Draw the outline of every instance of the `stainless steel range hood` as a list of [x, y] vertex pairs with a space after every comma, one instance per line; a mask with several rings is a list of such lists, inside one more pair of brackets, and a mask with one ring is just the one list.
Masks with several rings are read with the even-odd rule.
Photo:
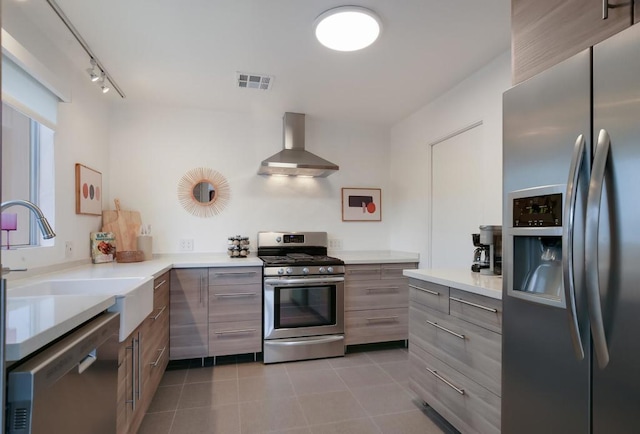
[[264, 160], [261, 164], [258, 174], [263, 175], [278, 175], [299, 176], [326, 177], [338, 170], [339, 166], [321, 158], [310, 152], [305, 150], [305, 114], [286, 112], [283, 118], [283, 135], [284, 149], [272, 156]]

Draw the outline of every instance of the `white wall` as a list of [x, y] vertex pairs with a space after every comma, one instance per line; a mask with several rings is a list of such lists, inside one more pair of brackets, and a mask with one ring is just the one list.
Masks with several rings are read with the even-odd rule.
[[[102, 219], [97, 216], [76, 215], [75, 210], [75, 163], [81, 163], [103, 173], [103, 186], [105, 195], [108, 195], [108, 182], [109, 178], [107, 161], [108, 153], [108, 105], [99, 88], [89, 81], [85, 73], [74, 68], [66, 57], [61, 53], [30, 22], [20, 22], [20, 15], [12, 15], [11, 20], [5, 19], [2, 24], [5, 29], [56, 75], [67, 82], [71, 90], [71, 102], [59, 104], [58, 120], [55, 136], [55, 216], [47, 216], [51, 221], [57, 234], [52, 247], [25, 248], [13, 251], [2, 250], [1, 254], [3, 266], [32, 268], [89, 258], [89, 233], [100, 229]], [[65, 260], [64, 247], [66, 241], [71, 241], [74, 248], [73, 256]], [[16, 273], [8, 276], [15, 279], [21, 275]], [[2, 197], [3, 202], [14, 198]]]
[[[391, 210], [384, 207], [389, 185], [389, 129], [368, 124], [357, 125], [306, 117], [306, 149], [340, 166], [340, 170], [326, 178], [283, 178], [258, 176], [257, 171], [261, 161], [282, 149], [282, 112], [271, 116], [253, 116], [244, 114], [152, 105], [132, 105], [123, 103], [114, 107], [111, 113], [109, 151], [110, 171], [110, 194], [104, 208], [113, 209], [113, 198], [119, 198], [124, 209], [139, 210], [144, 224], [151, 224], [154, 238], [154, 253], [178, 252], [180, 238], [193, 238], [195, 252], [226, 252], [226, 237], [237, 234], [249, 236], [254, 248], [258, 230], [313, 230], [329, 232], [329, 237], [343, 240], [343, 250], [388, 249]], [[191, 215], [182, 208], [177, 197], [178, 182], [186, 172], [197, 167], [211, 168], [225, 176], [231, 187], [231, 202], [219, 215], [206, 218]], [[382, 187], [382, 222], [341, 222], [341, 191], [342, 187]]]
[[[421, 268], [430, 265], [430, 229], [431, 154], [428, 144], [457, 130], [481, 120], [483, 124], [483, 140], [478, 145], [478, 156], [484, 175], [482, 181], [487, 196], [481, 209], [470, 211], [480, 213], [481, 219], [489, 224], [501, 224], [502, 216], [502, 93], [511, 86], [510, 54], [506, 52], [446, 93], [410, 116], [393, 126], [391, 133], [391, 188], [392, 204], [390, 249], [420, 252]], [[473, 249], [469, 238], [469, 249], [458, 253], [471, 260]]]

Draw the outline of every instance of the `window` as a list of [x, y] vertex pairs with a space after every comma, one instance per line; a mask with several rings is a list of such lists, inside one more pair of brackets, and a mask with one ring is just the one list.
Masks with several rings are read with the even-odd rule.
[[[11, 106], [3, 102], [2, 107], [2, 201], [22, 199], [31, 201], [39, 206], [55, 228], [54, 195], [54, 131]], [[2, 248], [11, 247], [47, 245], [53, 245], [53, 240], [42, 240], [33, 214], [24, 207], [10, 207], [4, 213], [17, 215], [16, 231], [2, 231]]]

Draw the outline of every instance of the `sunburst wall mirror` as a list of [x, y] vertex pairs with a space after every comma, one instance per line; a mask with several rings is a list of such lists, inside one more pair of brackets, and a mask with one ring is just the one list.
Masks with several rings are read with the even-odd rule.
[[183, 208], [188, 212], [199, 217], [209, 217], [219, 214], [226, 207], [230, 200], [230, 187], [225, 177], [217, 171], [206, 168], [195, 168], [187, 172], [180, 180], [178, 186], [178, 199]]

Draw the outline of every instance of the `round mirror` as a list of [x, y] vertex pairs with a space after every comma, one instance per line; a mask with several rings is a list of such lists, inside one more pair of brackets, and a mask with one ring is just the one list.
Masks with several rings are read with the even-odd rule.
[[201, 181], [196, 184], [193, 189], [193, 193], [194, 199], [201, 203], [209, 203], [215, 199], [215, 189], [213, 185], [209, 182], [205, 181]]
[[192, 214], [201, 217], [208, 217], [220, 213], [228, 203], [230, 196], [230, 188], [224, 176], [214, 170], [205, 168], [198, 168], [190, 170], [181, 179], [178, 186], [178, 198], [183, 208]]

